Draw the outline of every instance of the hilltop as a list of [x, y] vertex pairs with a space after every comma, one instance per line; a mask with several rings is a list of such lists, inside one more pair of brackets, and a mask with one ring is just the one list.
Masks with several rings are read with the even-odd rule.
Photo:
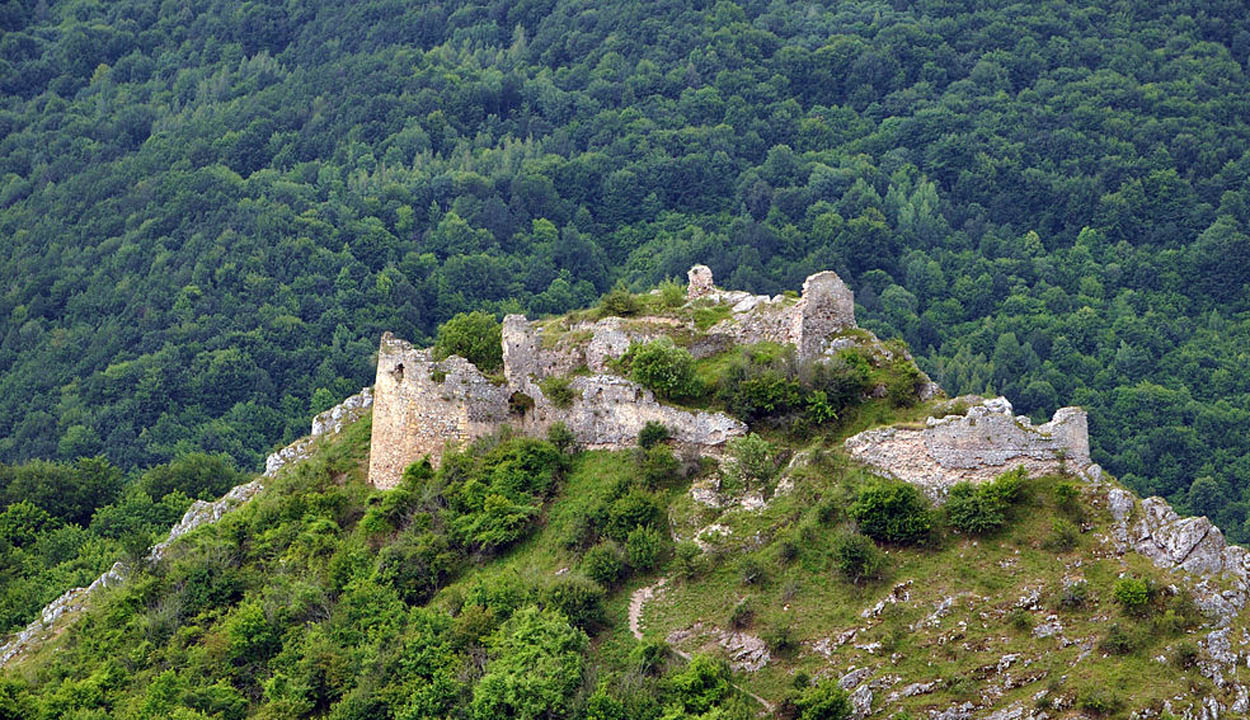
[[[850, 321], [826, 326], [814, 344], [753, 337], [721, 343], [708, 337], [796, 325], [757, 323], [760, 312], [802, 317], [806, 295], [763, 297], [718, 290], [694, 271], [689, 286], [611, 295], [597, 308], [535, 321], [466, 315], [448, 324], [427, 352], [384, 338], [377, 376], [394, 376], [396, 358], [420, 357], [390, 389], [376, 386], [317, 417], [310, 437], [271, 457], [268, 474], [216, 504], [198, 504], [161, 552], [92, 591], [84, 610], [64, 614], [7, 666], [0, 688], [0, 710], [25, 717], [396, 718], [432, 717], [745, 718], [766, 711], [783, 717], [1048, 718], [1074, 715], [1207, 718], [1246, 713], [1247, 555], [1204, 518], [1180, 518], [1159, 498], [1139, 500], [1091, 461], [1084, 412], [1066, 407], [1043, 425], [1017, 415], [1006, 398], [944, 397], [899, 344], [882, 342]], [[395, 402], [414, 375], [466, 409], [448, 444], [408, 461], [397, 479], [377, 474], [375, 459], [397, 436], [379, 430], [379, 403]], [[578, 403], [607, 377], [624, 389], [611, 411], [638, 420], [634, 437], [592, 442], [608, 422], [577, 427]], [[476, 413], [456, 388], [497, 389], [506, 404], [500, 423], [466, 424]], [[686, 432], [722, 415], [734, 429], [716, 442], [691, 442]], [[589, 351], [617, 332], [634, 333], [601, 357]], [[530, 362], [571, 355], [596, 364]], [[519, 356], [505, 337], [535, 339]], [[523, 382], [531, 403], [513, 399]]]

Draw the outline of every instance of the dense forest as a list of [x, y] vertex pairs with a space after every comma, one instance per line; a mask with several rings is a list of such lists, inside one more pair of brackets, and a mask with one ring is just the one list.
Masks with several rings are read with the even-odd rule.
[[458, 311], [553, 313], [588, 304], [621, 280], [639, 290], [704, 261], [724, 286], [779, 293], [815, 270], [835, 268], [856, 291], [863, 326], [907, 340], [924, 368], [951, 393], [998, 391], [1037, 417], [1070, 403], [1090, 409], [1095, 459], [1142, 493], [1161, 493], [1246, 540], [1250, 469], [1250, 144], [1250, 19], [1240, 1], [1134, 2], [746, 2], [309, 2], [6, 0], [0, 13], [0, 461], [60, 460], [59, 473], [94, 455], [129, 474], [197, 452], [223, 454], [252, 469], [271, 448], [306, 432], [309, 416], [370, 382], [376, 339], [384, 329], [421, 342]]

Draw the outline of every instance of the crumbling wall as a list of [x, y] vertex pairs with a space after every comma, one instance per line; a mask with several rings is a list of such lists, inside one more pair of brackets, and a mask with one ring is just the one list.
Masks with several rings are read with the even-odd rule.
[[[543, 432], [556, 422], [565, 422], [580, 444], [592, 448], [619, 448], [635, 445], [638, 432], [648, 421], [667, 424], [677, 444], [715, 453], [728, 440], [746, 433], [746, 425], [721, 413], [687, 411], [658, 402], [651, 392], [629, 380], [611, 374], [612, 361], [625, 353], [631, 344], [666, 336], [680, 336], [696, 357], [706, 357], [736, 345], [767, 341], [796, 344], [801, 357], [826, 351], [830, 334], [839, 329], [854, 326], [853, 295], [832, 271], [808, 277], [802, 298], [783, 295], [771, 297], [715, 288], [710, 269], [698, 265], [690, 270], [688, 297], [701, 302], [728, 303], [732, 316], [703, 333], [688, 319], [656, 317], [625, 318], [611, 317], [557, 328], [516, 314], [505, 317], [502, 328], [504, 384], [498, 386], [458, 356], [436, 364], [427, 350], [419, 350], [387, 333], [381, 340], [375, 389], [369, 480], [378, 487], [394, 487], [406, 466], [427, 454], [437, 464], [448, 441], [468, 442], [511, 422], [534, 434]], [[570, 379], [576, 396], [569, 408], [557, 408], [543, 395], [538, 382], [552, 376], [568, 377], [577, 371], [590, 372]], [[522, 403], [510, 406], [509, 400], [522, 394], [534, 402], [527, 410]]]
[[845, 446], [851, 456], [881, 472], [918, 485], [932, 495], [942, 496], [958, 481], [983, 482], [1017, 466], [1024, 466], [1029, 473], [1040, 474], [1064, 470], [1093, 474], [1097, 472], [1089, 457], [1087, 414], [1079, 408], [1069, 407], [1058, 410], [1050, 422], [1034, 427], [1027, 416], [1014, 416], [1011, 404], [1002, 397], [976, 404], [964, 415], [951, 415], [941, 418], [929, 418], [924, 428], [891, 427], [865, 431], [845, 440]]
[[690, 411], [660, 403], [651, 391], [628, 379], [610, 375], [599, 375], [572, 377], [573, 401], [568, 408], [558, 408], [547, 399], [535, 384], [525, 388], [536, 404], [523, 418], [522, 425], [527, 431], [541, 433], [557, 422], [563, 422], [581, 445], [589, 449], [620, 449], [636, 445], [639, 431], [649, 422], [660, 422], [669, 428], [673, 440], [679, 445], [705, 452], [717, 452], [729, 439], [746, 435], [747, 425], [720, 412]]
[[847, 285], [831, 270], [808, 276], [804, 283], [802, 297], [795, 309], [795, 327], [792, 334], [794, 343], [800, 357], [816, 357], [824, 352], [830, 335], [844, 329], [856, 327], [853, 294]]
[[702, 271], [698, 273], [691, 271], [688, 297], [707, 298], [732, 305], [732, 315], [711, 328], [708, 334], [723, 336], [733, 344], [751, 344], [767, 341], [794, 345], [800, 359], [817, 357], [829, 351], [829, 337], [841, 330], [856, 327], [853, 292], [832, 270], [810, 275], [804, 282], [801, 298], [797, 299], [783, 295], [771, 297], [736, 291], [719, 290], [712, 286], [711, 272], [701, 265]]
[[388, 333], [382, 335], [375, 383], [369, 477], [371, 483], [380, 488], [391, 488], [398, 484], [406, 466], [428, 454], [437, 464], [448, 442], [467, 442], [495, 430], [509, 418], [509, 389], [494, 383], [469, 362], [455, 355], [436, 363], [428, 349], [420, 350]]

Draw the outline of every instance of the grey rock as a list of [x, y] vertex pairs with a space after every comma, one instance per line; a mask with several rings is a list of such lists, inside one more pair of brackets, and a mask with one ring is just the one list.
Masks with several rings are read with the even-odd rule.
[[864, 718], [871, 714], [872, 710], [873, 692], [868, 685], [860, 685], [849, 697], [852, 707], [852, 717], [857, 718]]
[[871, 668], [864, 667], [852, 670], [841, 677], [838, 682], [839, 687], [848, 691], [858, 686], [866, 680], [873, 672]]

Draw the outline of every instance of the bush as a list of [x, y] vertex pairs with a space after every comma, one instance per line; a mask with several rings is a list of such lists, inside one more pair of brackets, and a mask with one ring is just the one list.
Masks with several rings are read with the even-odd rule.
[[600, 302], [600, 308], [603, 315], [608, 316], [617, 316], [626, 317], [636, 315], [641, 309], [641, 305], [637, 298], [629, 291], [623, 280], [618, 280], [613, 289], [604, 295]]
[[662, 305], [667, 308], [677, 308], [683, 306], [687, 301], [687, 286], [675, 278], [667, 278], [661, 282], [658, 288]]
[[485, 374], [497, 371], [502, 365], [502, 327], [492, 314], [481, 311], [475, 311], [470, 313], [459, 313], [438, 328], [434, 348], [434, 359], [441, 360], [453, 355], [459, 355], [472, 363]]
[[645, 675], [657, 675], [662, 671], [664, 666], [671, 656], [671, 649], [665, 641], [657, 639], [642, 640], [631, 650], [629, 656], [629, 663], [638, 672]]
[[652, 528], [637, 527], [628, 534], [626, 542], [626, 553], [629, 564], [634, 569], [645, 572], [653, 569], [658, 565], [664, 546], [664, 538], [660, 532]]
[[1062, 609], [1069, 610], [1074, 610], [1081, 609], [1087, 606], [1089, 601], [1089, 591], [1088, 584], [1083, 581], [1079, 581], [1066, 586], [1061, 592], [1059, 600], [1059, 605]]
[[879, 578], [884, 567], [884, 558], [872, 540], [860, 534], [847, 532], [836, 537], [833, 544], [834, 562], [839, 572], [846, 578], [856, 584]]
[[638, 457], [638, 467], [642, 482], [649, 490], [664, 486], [676, 479], [680, 471], [680, 463], [668, 446], [664, 445], [655, 445], [644, 451], [640, 449]]
[[611, 503], [608, 509], [607, 521], [604, 530], [606, 536], [619, 541], [626, 541], [629, 533], [638, 527], [650, 527], [657, 525], [662, 516], [661, 509], [652, 494], [641, 490], [633, 490]]
[[558, 376], [549, 376], [539, 381], [539, 386], [546, 398], [557, 408], [566, 409], [570, 407], [579, 393], [573, 388], [570, 378]]
[[556, 422], [548, 429], [547, 436], [547, 441], [561, 453], [568, 453], [574, 448], [576, 440], [572, 432], [564, 422]]
[[842, 689], [832, 678], [828, 678], [815, 685], [807, 687], [794, 703], [799, 712], [797, 720], [844, 720], [850, 716], [852, 707], [847, 691]]
[[848, 513], [856, 522], [861, 532], [878, 541], [905, 544], [918, 543], [926, 539], [932, 529], [932, 518], [927, 501], [918, 488], [910, 484], [877, 478], [864, 485], [859, 491], [855, 500], [848, 509]]
[[1116, 600], [1128, 614], [1140, 617], [1148, 614], [1152, 598], [1155, 593], [1151, 586], [1146, 580], [1138, 578], [1121, 578], [1114, 587], [1113, 595]]
[[950, 525], [964, 534], [984, 534], [1001, 528], [1006, 522], [1011, 507], [1018, 499], [1027, 476], [1022, 467], [1001, 475], [990, 482], [975, 486], [967, 482], [960, 482], [952, 487], [945, 510]]
[[555, 581], [543, 595], [544, 603], [562, 612], [572, 625], [584, 629], [590, 628], [599, 624], [603, 618], [602, 602], [605, 595], [603, 587], [588, 578], [573, 575], [569, 575]]
[[1080, 708], [1096, 715], [1102, 716], [1114, 713], [1120, 708], [1121, 703], [1118, 697], [1111, 691], [1103, 687], [1084, 689], [1078, 694], [1077, 703]]
[[639, 446], [645, 449], [649, 449], [658, 444], [666, 442], [670, 437], [670, 431], [668, 427], [662, 423], [655, 421], [648, 421], [640, 431], [638, 437], [638, 442]]
[[1032, 630], [1033, 626], [1033, 621], [1031, 616], [1025, 609], [1016, 607], [1008, 613], [1007, 618], [1009, 626], [1020, 632], [1028, 632]]
[[677, 544], [674, 548], [674, 573], [681, 579], [688, 580], [697, 576], [702, 571], [702, 551], [697, 544], [691, 541], [684, 541]]
[[588, 550], [582, 558], [581, 567], [583, 573], [588, 577], [603, 586], [610, 587], [616, 583], [622, 576], [624, 572], [623, 552], [619, 545], [610, 540], [601, 542]]
[[748, 599], [744, 598], [734, 606], [729, 616], [728, 623], [734, 630], [741, 630], [750, 626], [754, 620], [755, 615], [753, 606]]
[[782, 622], [771, 626], [764, 631], [762, 638], [773, 653], [783, 655], [792, 651], [798, 647], [798, 643], [790, 626]]
[[1062, 511], [1072, 516], [1078, 516], [1080, 509], [1079, 501], [1080, 495], [1079, 488], [1074, 484], [1070, 482], [1063, 482], [1056, 485], [1054, 492], [1057, 507]]
[[773, 454], [773, 446], [754, 432], [748, 435], [730, 440], [728, 444], [729, 453], [734, 462], [729, 465], [731, 478], [736, 485], [749, 489], [769, 482], [777, 472], [776, 464]]
[[1137, 645], [1137, 638], [1118, 623], [1113, 623], [1108, 629], [1107, 633], [1099, 644], [1099, 649], [1106, 653], [1113, 655], [1125, 655], [1133, 651]]
[[1179, 669], [1186, 670], [1196, 666], [1199, 659], [1199, 648], [1189, 641], [1182, 641], [1176, 645], [1172, 653], [1172, 663]]
[[622, 358], [622, 364], [630, 368], [630, 375], [633, 380], [650, 389], [663, 398], [676, 399], [697, 395], [697, 382], [694, 372], [694, 360], [689, 351], [678, 347], [667, 337], [644, 343], [633, 343]]
[[1078, 545], [1080, 532], [1075, 524], [1062, 518], [1057, 518], [1052, 521], [1051, 533], [1043, 543], [1044, 547], [1056, 553], [1069, 552]]
[[753, 555], [747, 555], [739, 562], [739, 571], [742, 582], [747, 585], [762, 584], [765, 579], [765, 573], [764, 566], [760, 559]]

